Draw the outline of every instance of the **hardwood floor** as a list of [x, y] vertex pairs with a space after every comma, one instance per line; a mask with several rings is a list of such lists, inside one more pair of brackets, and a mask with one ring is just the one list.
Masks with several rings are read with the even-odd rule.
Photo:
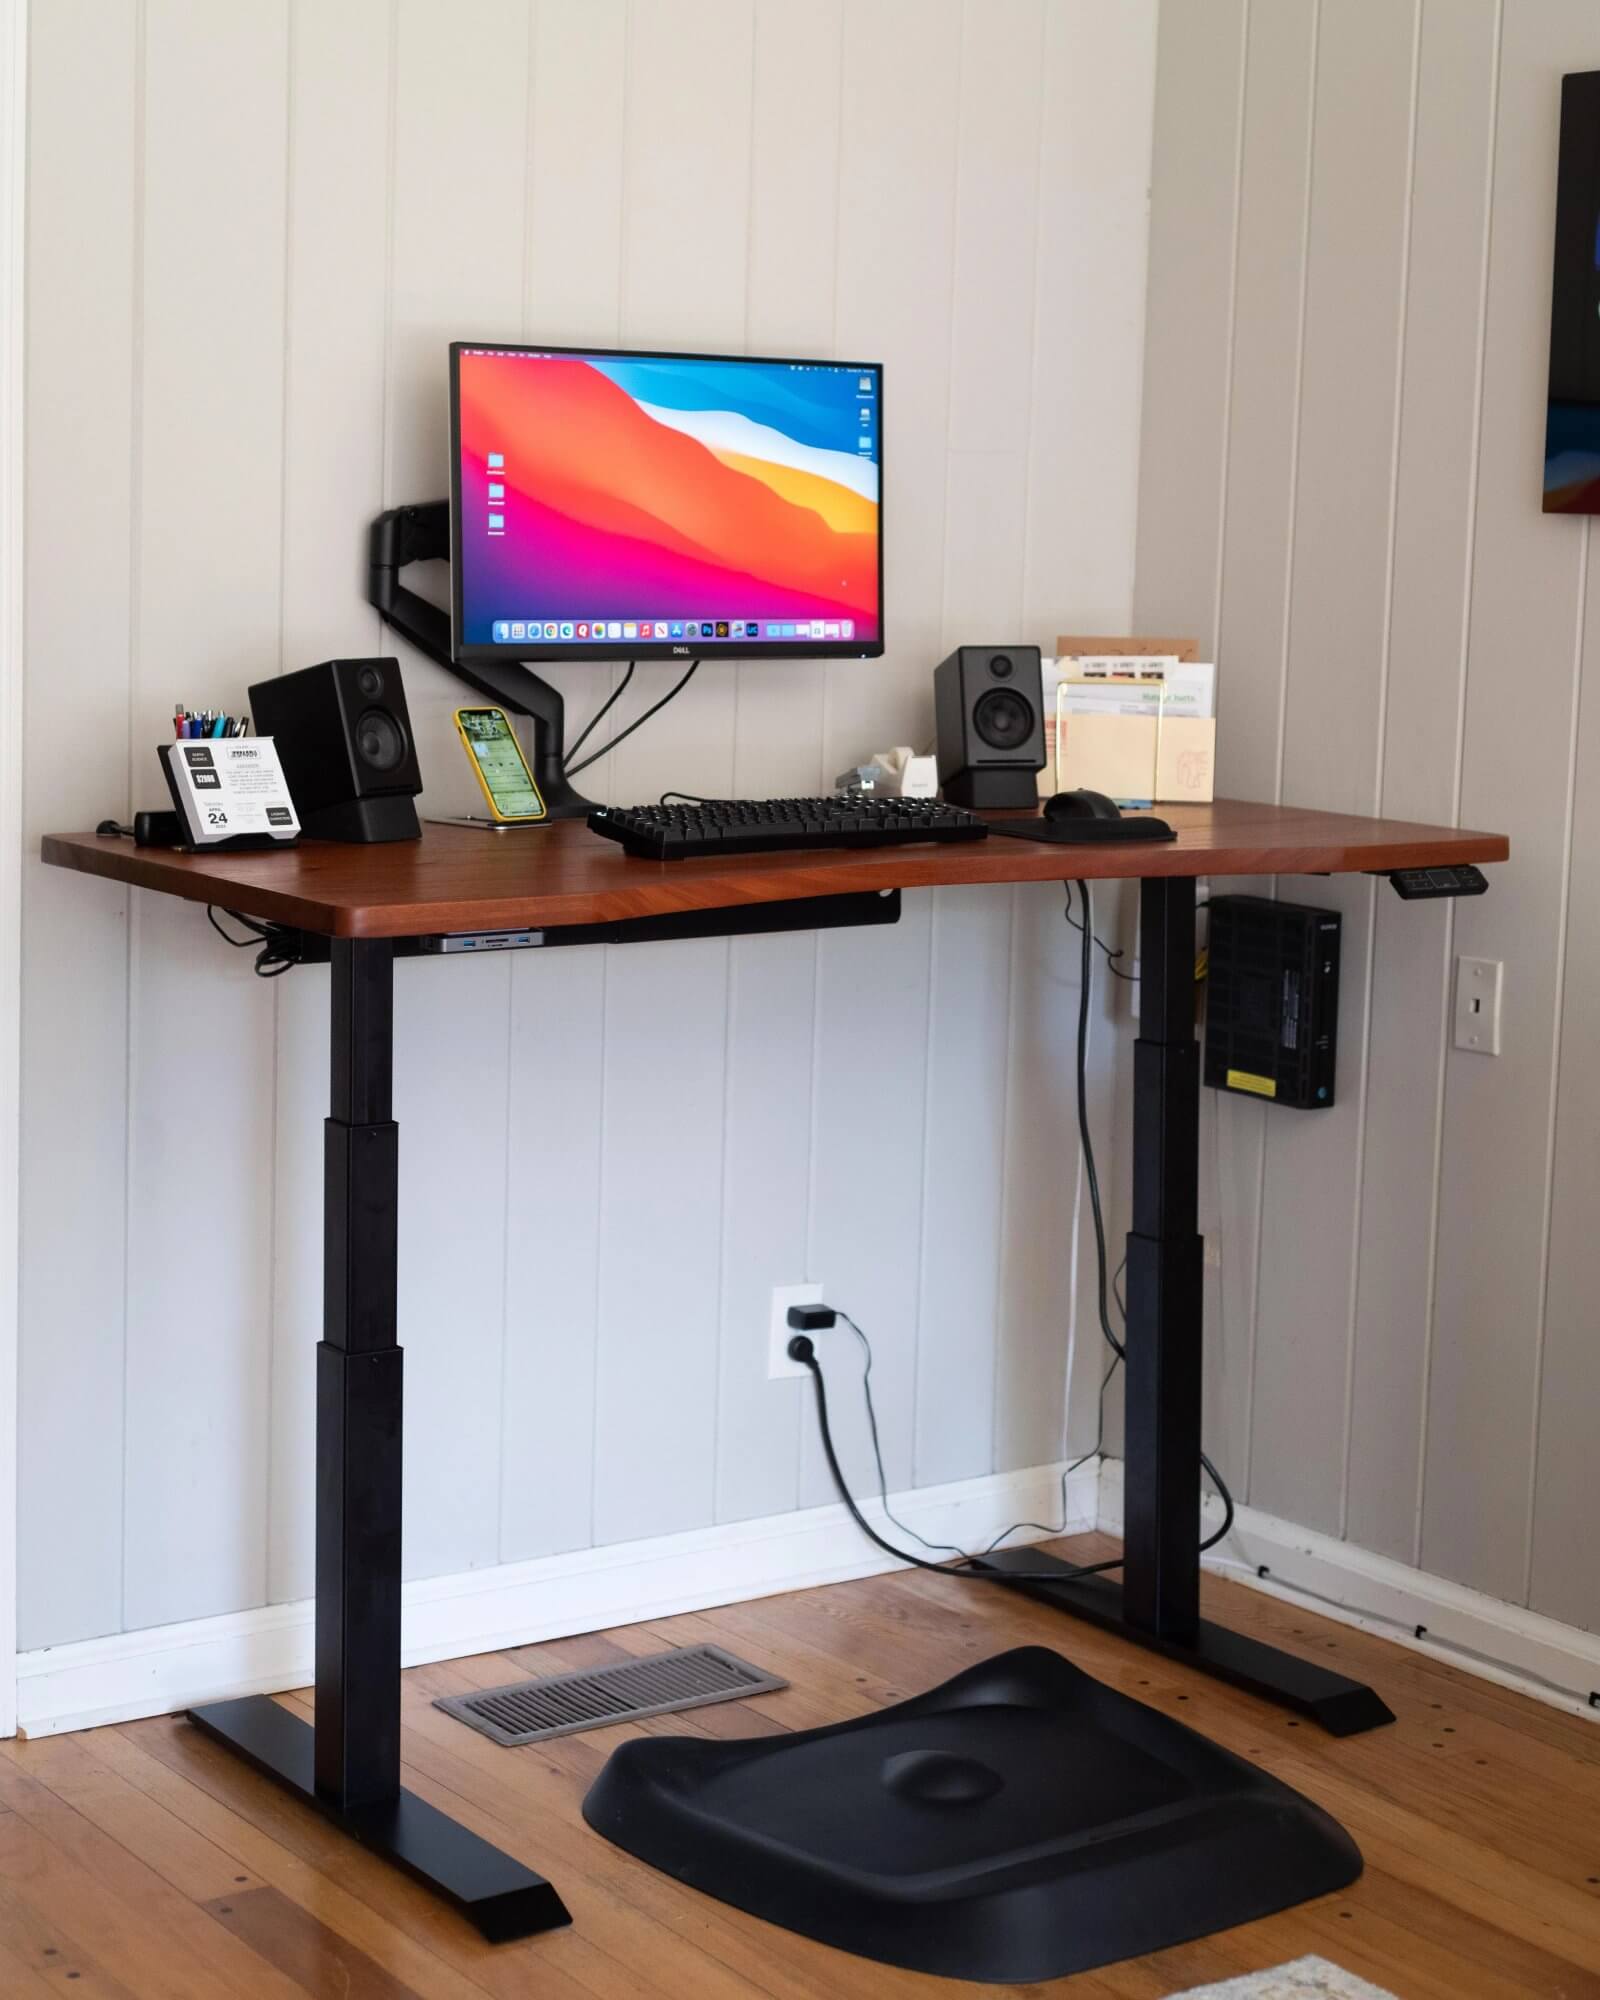
[[[900, 1999], [962, 1988], [868, 1963], [776, 1930], [655, 1874], [590, 1833], [578, 1813], [581, 1796], [611, 1749], [630, 1732], [754, 1735], [833, 1721], [930, 1686], [965, 1664], [1021, 1642], [1051, 1644], [1109, 1683], [1198, 1728], [1319, 1800], [1348, 1827], [1366, 1855], [1366, 1874], [1347, 1892], [1210, 1939], [1043, 1987], [965, 1989], [1069, 1994], [1077, 2000], [1148, 2000], [1315, 1951], [1410, 2000], [1600, 2000], [1600, 1724], [1568, 1716], [1424, 1658], [1230, 1584], [1206, 1580], [1211, 1614], [1374, 1679], [1399, 1718], [1393, 1728], [1338, 1743], [1262, 1704], [1006, 1594], [908, 1572], [416, 1670], [405, 1676], [406, 1783], [550, 1876], [574, 1913], [573, 1928], [511, 1946], [489, 1947], [460, 1919], [173, 1717], [0, 1748], [0, 1992], [10, 2000], [306, 2000], [459, 2000], [534, 1995], [540, 2000]], [[509, 1752], [431, 1708], [433, 1696], [699, 1639], [717, 1641], [791, 1679], [786, 1692]], [[284, 1698], [309, 1715], [308, 1694]]]

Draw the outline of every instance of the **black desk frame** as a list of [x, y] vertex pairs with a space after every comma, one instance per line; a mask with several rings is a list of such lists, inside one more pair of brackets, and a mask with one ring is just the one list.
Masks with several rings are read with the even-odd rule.
[[[1306, 1716], [1339, 1737], [1393, 1722], [1393, 1714], [1370, 1687], [1199, 1617], [1203, 1297], [1203, 1241], [1198, 1230], [1200, 1050], [1194, 1025], [1195, 882], [1187, 877], [1143, 879], [1140, 906], [1140, 1035], [1135, 1044], [1132, 1230], [1127, 1239], [1124, 1556], [1122, 1583], [1099, 1577], [1068, 1579], [1071, 1566], [1030, 1548], [995, 1553], [984, 1560], [1002, 1579], [1008, 1566], [1034, 1573], [1011, 1587]], [[1059, 1567], [1063, 1581], [1036, 1581], [1038, 1571]]]
[[318, 1349], [315, 1634], [315, 1729], [264, 1695], [212, 1704], [189, 1712], [196, 1725], [332, 1818], [344, 1832], [400, 1866], [463, 1912], [491, 1941], [506, 1941], [571, 1922], [554, 1886], [400, 1785], [401, 1557], [403, 1356], [397, 1337], [398, 1129], [392, 1115], [394, 940], [332, 941], [331, 1113], [324, 1127], [324, 1337]]
[[[553, 1885], [400, 1786], [402, 1355], [397, 1338], [398, 1132], [392, 1116], [393, 972], [397, 940], [332, 940], [331, 1114], [326, 1125], [324, 1335], [318, 1354], [315, 1729], [264, 1695], [191, 1710], [199, 1727], [330, 1816], [349, 1835], [401, 1866], [501, 1942], [571, 1921]], [[1189, 877], [1155, 877], [1141, 881], [1141, 1031], [1135, 1050], [1133, 1229], [1128, 1238], [1125, 1579], [1017, 1580], [1011, 1587], [1312, 1718], [1335, 1735], [1350, 1735], [1394, 1719], [1371, 1688], [1199, 1618], [1203, 1242], [1198, 1232], [1199, 1051], [1194, 1031], [1195, 882]], [[1003, 1582], [1008, 1565], [1036, 1572], [1055, 1560], [1025, 1548], [986, 1559]], [[707, 914], [738, 930], [742, 912], [701, 913], [696, 932], [708, 935]]]

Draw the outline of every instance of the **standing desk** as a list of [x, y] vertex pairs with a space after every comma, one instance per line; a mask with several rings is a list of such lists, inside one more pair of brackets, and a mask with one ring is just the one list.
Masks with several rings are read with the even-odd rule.
[[309, 842], [285, 853], [180, 854], [81, 832], [44, 838], [44, 862], [296, 928], [307, 958], [332, 962], [331, 1108], [325, 1129], [324, 1329], [318, 1360], [314, 1729], [265, 1695], [215, 1703], [190, 1712], [197, 1725], [452, 1902], [492, 1940], [515, 1938], [570, 1921], [553, 1885], [400, 1786], [401, 1473], [402, 1353], [396, 1338], [398, 1146], [391, 1106], [393, 959], [462, 932], [530, 929], [548, 946], [894, 922], [903, 888], [1078, 879], [1139, 879], [1141, 1002], [1134, 1075], [1132, 1228], [1127, 1244], [1125, 1549], [1121, 1582], [1081, 1577], [1031, 1548], [986, 1559], [1003, 1581], [1007, 1561], [1030, 1572], [1011, 1586], [1350, 1735], [1393, 1719], [1373, 1689], [1199, 1617], [1202, 1241], [1198, 1233], [1199, 1058], [1193, 1006], [1196, 877], [1356, 873], [1506, 859], [1510, 844], [1499, 835], [1227, 800], [1162, 810], [1179, 831], [1173, 844], [1065, 847], [997, 837], [981, 843], [642, 862], [573, 821], [503, 834], [429, 825], [420, 841], [368, 847]]

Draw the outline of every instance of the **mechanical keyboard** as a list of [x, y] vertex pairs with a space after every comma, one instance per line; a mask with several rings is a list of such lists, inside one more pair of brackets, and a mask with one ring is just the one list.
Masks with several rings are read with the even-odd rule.
[[915, 842], [957, 842], [985, 838], [990, 828], [976, 813], [932, 800], [840, 795], [831, 797], [764, 800], [697, 800], [690, 803], [598, 808], [587, 817], [589, 829], [619, 842], [630, 855], [657, 860], [802, 849], [874, 847]]

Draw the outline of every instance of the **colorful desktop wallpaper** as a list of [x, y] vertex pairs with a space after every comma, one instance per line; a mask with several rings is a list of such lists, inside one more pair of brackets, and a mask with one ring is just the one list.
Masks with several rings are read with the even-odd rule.
[[[759, 361], [554, 354], [485, 348], [459, 354], [459, 411], [463, 643], [470, 645], [574, 645], [710, 641], [736, 649], [740, 640], [873, 644], [879, 639], [880, 376], [875, 368]], [[614, 623], [636, 631], [593, 630]]]

